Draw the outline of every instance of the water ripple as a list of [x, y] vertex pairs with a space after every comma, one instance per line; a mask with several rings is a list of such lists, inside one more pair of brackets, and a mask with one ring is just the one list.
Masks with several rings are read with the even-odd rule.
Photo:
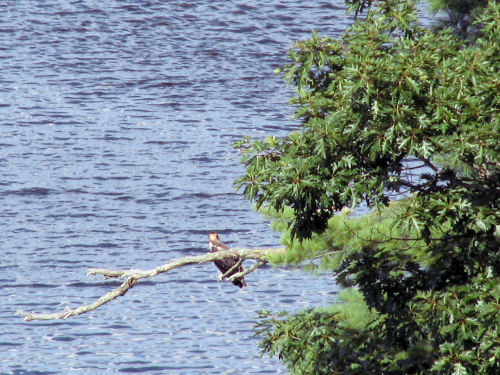
[[242, 247], [277, 246], [280, 235], [270, 231], [268, 221], [253, 211], [250, 204], [234, 192], [233, 181], [244, 171], [231, 145], [243, 136], [283, 135], [299, 125], [289, 119], [293, 110], [285, 104], [293, 94], [272, 71], [285, 62], [286, 51], [293, 41], [307, 37], [312, 30], [336, 35], [352, 21], [344, 16], [342, 0], [331, 2], [270, 1], [257, 3], [237, 1], [91, 1], [3, 2], [0, 23], [0, 93], [0, 163], [3, 178], [0, 184], [1, 269], [0, 290], [0, 374], [140, 373], [145, 374], [285, 374], [278, 360], [260, 357], [253, 329], [258, 309], [294, 311], [334, 301], [338, 289], [330, 276], [314, 277], [302, 272], [265, 267], [247, 276], [248, 287], [240, 290], [227, 282], [217, 282], [217, 268], [211, 264], [186, 267], [141, 283], [121, 298], [82, 317], [54, 322], [24, 322], [15, 311], [53, 312], [95, 301], [99, 296], [120, 285], [121, 280], [107, 281], [85, 276], [92, 267], [150, 269], [177, 257], [206, 253], [207, 232], [217, 229], [228, 245]]

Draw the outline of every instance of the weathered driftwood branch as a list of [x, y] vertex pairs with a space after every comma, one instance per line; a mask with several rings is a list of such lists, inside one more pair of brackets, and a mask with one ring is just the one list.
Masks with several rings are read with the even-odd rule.
[[[243, 258], [239, 258], [237, 262], [229, 269], [223, 274], [219, 276], [219, 280], [221, 281], [230, 276], [233, 271], [237, 270], [243, 262], [244, 260]], [[230, 281], [232, 281], [231, 279]]]
[[[237, 279], [241, 279], [242, 278], [248, 274], [254, 271], [254, 270], [267, 263], [267, 261], [257, 261], [257, 262], [253, 264], [253, 265], [241, 272], [236, 273], [227, 279], [232, 282]], [[223, 275], [222, 279], [223, 279], [228, 276], [226, 276], [230, 271], [230, 270], [225, 274]]]
[[[18, 311], [17, 315], [23, 315], [25, 321], [41, 320], [65, 319], [69, 317], [83, 314], [96, 309], [101, 306], [123, 295], [136, 284], [140, 279], [151, 278], [159, 274], [168, 272], [173, 269], [191, 264], [199, 264], [211, 262], [225, 258], [232, 255], [240, 257], [242, 259], [253, 259], [258, 261], [242, 272], [237, 273], [228, 278], [231, 281], [243, 277], [263, 265], [267, 263], [267, 254], [272, 253], [280, 252], [284, 249], [276, 248], [270, 248], [268, 249], [232, 249], [229, 251], [209, 253], [197, 256], [189, 256], [173, 260], [165, 264], [149, 270], [142, 270], [134, 269], [126, 270], [90, 269], [87, 275], [102, 275], [106, 278], [125, 278], [125, 280], [121, 285], [102, 296], [93, 303], [73, 309], [67, 307], [63, 312], [44, 314], [35, 314], [30, 312]], [[221, 277], [223, 278], [227, 277], [231, 270]]]

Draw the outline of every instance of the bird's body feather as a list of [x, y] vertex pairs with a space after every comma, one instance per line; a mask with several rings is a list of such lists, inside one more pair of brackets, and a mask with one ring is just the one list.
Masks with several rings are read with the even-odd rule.
[[[214, 263], [219, 270], [224, 274], [234, 267], [239, 260], [239, 257], [235, 256], [229, 256], [220, 260], [215, 260]], [[209, 249], [211, 253], [222, 251], [230, 250], [224, 243], [220, 241], [216, 232], [210, 232], [209, 237]], [[234, 280], [233, 284], [238, 286], [241, 288], [247, 284], [243, 278], [242, 279]], [[240, 265], [237, 269], [233, 270], [228, 276], [231, 276], [239, 272], [245, 271], [244, 270], [243, 266]]]

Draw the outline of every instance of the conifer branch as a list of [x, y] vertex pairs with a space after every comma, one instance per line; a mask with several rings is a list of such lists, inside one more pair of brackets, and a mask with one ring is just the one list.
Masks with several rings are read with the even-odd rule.
[[125, 281], [118, 287], [105, 294], [91, 304], [85, 305], [72, 309], [67, 306], [62, 312], [43, 314], [37, 314], [30, 312], [22, 311], [18, 311], [16, 315], [23, 315], [25, 321], [41, 320], [65, 319], [69, 317], [76, 316], [92, 311], [109, 302], [125, 294], [142, 279], [151, 278], [162, 273], [165, 273], [176, 268], [192, 264], [199, 264], [212, 262], [216, 260], [221, 260], [229, 256], [234, 256], [238, 257], [242, 260], [247, 259], [253, 259], [258, 261], [243, 272], [236, 273], [229, 278], [230, 281], [243, 277], [258, 268], [267, 263], [267, 254], [281, 252], [285, 249], [279, 248], [255, 249], [249, 249], [241, 248], [195, 256], [189, 256], [172, 260], [165, 264], [149, 270], [140, 270], [136, 269], [122, 270], [113, 270], [98, 268], [89, 269], [88, 275], [102, 275], [105, 279], [114, 278], [125, 278]]

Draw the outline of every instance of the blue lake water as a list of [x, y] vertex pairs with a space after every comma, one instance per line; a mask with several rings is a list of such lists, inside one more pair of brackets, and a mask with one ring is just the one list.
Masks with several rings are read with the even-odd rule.
[[260, 356], [253, 330], [258, 309], [295, 310], [334, 301], [337, 288], [329, 276], [315, 278], [301, 271], [265, 268], [248, 276], [248, 288], [240, 290], [228, 282], [217, 283], [217, 269], [211, 264], [182, 268], [139, 284], [125, 296], [86, 315], [62, 321], [25, 323], [15, 311], [53, 312], [91, 302], [119, 283], [85, 276], [88, 268], [151, 268], [181, 256], [206, 253], [208, 231], [218, 230], [222, 239], [232, 246], [255, 247], [279, 245], [279, 235], [270, 230], [268, 221], [252, 210], [251, 205], [233, 190], [232, 182], [244, 171], [231, 145], [244, 135], [259, 136], [285, 133], [297, 126], [289, 120], [293, 110], [285, 105], [292, 93], [272, 71], [285, 61], [286, 51], [294, 40], [307, 37], [313, 28], [336, 34], [347, 26], [342, 1], [307, 4], [279, 1], [255, 2], [197, 1], [54, 1], [0, 2], [0, 173], [0, 245], [0, 374], [91, 374], [102, 373], [183, 374], [266, 374], [285, 373], [278, 360]]
[[330, 275], [315, 277], [299, 270], [262, 268], [247, 277], [248, 288], [240, 289], [227, 282], [217, 283], [218, 272], [213, 264], [185, 267], [140, 283], [125, 296], [83, 316], [62, 321], [24, 322], [15, 311], [55, 312], [91, 302], [120, 283], [86, 275], [88, 267], [150, 269], [178, 257], [206, 253], [208, 232], [215, 229], [231, 247], [279, 246], [279, 234], [271, 232], [268, 220], [253, 211], [250, 204], [235, 192], [231, 182], [244, 172], [232, 144], [244, 136], [284, 135], [298, 126], [290, 118], [293, 110], [286, 105], [293, 92], [272, 71], [284, 63], [287, 50], [295, 40], [307, 37], [313, 29], [328, 35], [338, 35], [352, 22], [344, 14], [344, 1], [188, 1], [59, 1], [0, 1], [0, 247], [0, 374], [285, 374], [279, 360], [260, 356], [254, 332], [255, 318], [260, 309], [293, 311], [334, 302], [338, 289]]

